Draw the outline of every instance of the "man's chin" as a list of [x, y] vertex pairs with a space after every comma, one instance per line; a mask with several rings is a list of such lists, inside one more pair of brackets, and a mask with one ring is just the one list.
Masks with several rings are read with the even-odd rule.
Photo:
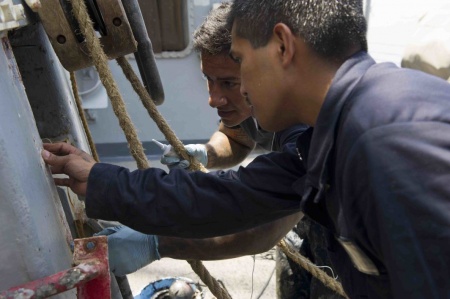
[[279, 131], [277, 124], [273, 122], [262, 119], [258, 120], [258, 118], [256, 118], [258, 122], [259, 127], [260, 127], [266, 131], [271, 132], [275, 132]]
[[245, 120], [237, 120], [233, 119], [221, 118], [221, 122], [227, 127], [234, 127], [239, 125]]

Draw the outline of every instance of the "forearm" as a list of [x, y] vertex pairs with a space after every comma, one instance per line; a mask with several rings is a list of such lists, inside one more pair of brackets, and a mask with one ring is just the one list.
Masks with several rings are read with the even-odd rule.
[[242, 168], [237, 172], [232, 171], [212, 173], [188, 172], [181, 170], [172, 170], [168, 175], [164, 170], [153, 168], [131, 172], [124, 168], [100, 163], [94, 166], [89, 177], [86, 201], [86, 213], [91, 218], [118, 221], [138, 231], [149, 234], [194, 238], [204, 238], [234, 233], [273, 221], [299, 211], [299, 195], [293, 188], [294, 182], [304, 175], [304, 169], [298, 166], [299, 161], [294, 147], [287, 147], [287, 152], [258, 156], [246, 168]]
[[204, 239], [191, 239], [159, 236], [159, 249], [160, 256], [178, 259], [215, 260], [228, 259], [246, 255], [251, 255], [267, 251], [273, 247], [296, 224], [299, 222], [303, 214], [299, 212], [267, 224], [251, 229], [231, 235]]
[[214, 133], [206, 145], [208, 153], [208, 163], [207, 168], [213, 168], [218, 169], [229, 168], [238, 164], [244, 160], [253, 149], [255, 145], [255, 142], [249, 138], [247, 134], [241, 128], [234, 129], [226, 128], [221, 124], [218, 131]]

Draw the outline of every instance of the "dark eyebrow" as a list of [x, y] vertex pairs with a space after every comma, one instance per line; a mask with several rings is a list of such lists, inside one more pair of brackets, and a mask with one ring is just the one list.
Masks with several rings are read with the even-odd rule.
[[[221, 77], [217, 78], [217, 81], [240, 81], [240, 77], [237, 77], [231, 76], [229, 77]], [[210, 76], [209, 76], [203, 72], [202, 71], [202, 75], [207, 79], [211, 79]]]
[[233, 56], [233, 52], [230, 48], [230, 50], [228, 54], [231, 59], [236, 63], [238, 63], [237, 59]]
[[[231, 76], [232, 77], [221, 77], [217, 78], [217, 81], [240, 81], [240, 78], [239, 77], [235, 77]], [[204, 73], [202, 73], [205, 78], [210, 79], [212, 79], [209, 76]]]
[[236, 77], [220, 77], [222, 78], [217, 78], [218, 81], [229, 81], [240, 80], [240, 78]]

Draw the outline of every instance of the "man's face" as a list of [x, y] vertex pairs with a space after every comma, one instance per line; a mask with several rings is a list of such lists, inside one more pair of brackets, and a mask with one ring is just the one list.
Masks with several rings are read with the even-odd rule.
[[251, 116], [251, 108], [245, 101], [240, 92], [240, 74], [239, 65], [232, 60], [227, 53], [212, 55], [206, 53], [202, 53], [201, 58], [201, 65], [202, 71], [207, 80], [209, 95], [209, 104], [212, 108], [216, 108], [223, 124], [230, 127], [238, 125], [246, 119]]
[[286, 111], [283, 102], [283, 96], [280, 82], [284, 81], [277, 66], [277, 58], [270, 43], [266, 46], [254, 49], [249, 41], [236, 35], [234, 26], [233, 25], [231, 55], [233, 60], [237, 61], [240, 65], [241, 85], [241, 93], [253, 107], [253, 113], [261, 127], [269, 131], [278, 131], [283, 128], [283, 116]]

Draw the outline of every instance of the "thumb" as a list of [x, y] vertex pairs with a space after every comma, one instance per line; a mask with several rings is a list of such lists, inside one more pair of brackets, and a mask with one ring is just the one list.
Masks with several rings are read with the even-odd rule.
[[61, 174], [64, 167], [66, 163], [65, 161], [67, 156], [57, 156], [48, 151], [44, 149], [43, 149], [41, 153], [41, 155], [46, 164], [50, 165], [51, 167], [52, 165], [51, 170], [53, 174]]
[[48, 151], [44, 149], [41, 151], [41, 155], [45, 162], [46, 160], [46, 162], [49, 161], [52, 154]]
[[108, 236], [115, 233], [119, 231], [123, 226], [118, 226], [114, 227], [110, 227], [106, 228], [99, 232], [94, 234], [94, 236], [102, 236], [100, 235]]

